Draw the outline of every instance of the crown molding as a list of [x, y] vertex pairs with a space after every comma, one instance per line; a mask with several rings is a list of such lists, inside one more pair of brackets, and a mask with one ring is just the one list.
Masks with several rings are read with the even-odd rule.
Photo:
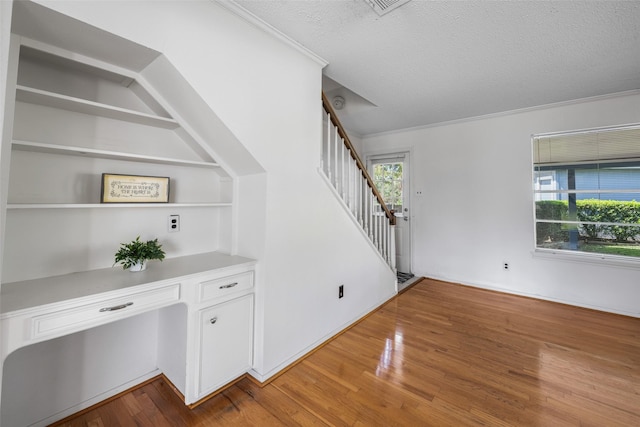
[[269, 24], [265, 22], [255, 15], [232, 0], [214, 0], [215, 2], [242, 19], [248, 23], [270, 35], [296, 50], [311, 59], [323, 68], [328, 65], [328, 61], [324, 59], [277, 29]]
[[451, 120], [424, 125], [380, 132], [360, 136], [363, 139], [373, 138], [383, 136], [401, 133], [417, 131], [425, 129], [433, 128], [470, 122], [530, 112], [584, 103], [628, 96], [640, 95], [640, 89], [634, 89], [626, 91], [619, 92], [569, 100], [516, 109], [476, 116]]

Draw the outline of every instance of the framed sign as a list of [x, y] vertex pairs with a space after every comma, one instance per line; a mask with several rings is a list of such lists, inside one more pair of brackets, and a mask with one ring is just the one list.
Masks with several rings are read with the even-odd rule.
[[101, 200], [102, 203], [168, 203], [169, 199], [169, 195], [170, 181], [168, 177], [161, 177], [128, 175], [112, 174], [102, 173]]

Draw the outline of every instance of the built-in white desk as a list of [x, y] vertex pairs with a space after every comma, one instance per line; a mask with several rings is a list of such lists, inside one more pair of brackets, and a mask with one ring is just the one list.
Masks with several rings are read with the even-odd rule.
[[134, 273], [115, 267], [26, 281], [2, 284], [0, 303], [0, 327], [2, 334], [2, 363], [13, 352], [22, 347], [86, 330], [144, 313], [178, 304], [186, 306], [186, 318], [170, 319], [163, 323], [173, 325], [160, 333], [172, 334], [170, 341], [175, 342], [175, 335], [182, 335], [185, 348], [164, 348], [172, 354], [161, 357], [162, 365], [157, 368], [167, 376], [184, 396], [186, 404], [193, 404], [249, 370], [253, 364], [254, 274], [256, 260], [212, 252], [151, 262], [147, 270]]

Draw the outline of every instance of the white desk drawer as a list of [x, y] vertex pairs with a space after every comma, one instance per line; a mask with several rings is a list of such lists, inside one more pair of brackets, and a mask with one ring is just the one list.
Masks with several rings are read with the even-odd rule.
[[107, 299], [35, 317], [32, 320], [32, 338], [52, 335], [56, 336], [104, 324], [160, 307], [166, 306], [179, 301], [180, 295], [180, 284], [176, 283], [115, 298]]
[[249, 271], [244, 273], [203, 282], [199, 286], [199, 298], [200, 302], [221, 298], [226, 295], [240, 291], [251, 289], [253, 286], [253, 272]]

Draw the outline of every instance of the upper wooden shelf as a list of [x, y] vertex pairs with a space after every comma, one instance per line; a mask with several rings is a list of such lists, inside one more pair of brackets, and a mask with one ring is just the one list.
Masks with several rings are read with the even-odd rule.
[[75, 112], [99, 116], [166, 129], [175, 129], [179, 127], [178, 122], [173, 119], [145, 113], [101, 103], [24, 86], [18, 85], [16, 89], [16, 99], [19, 101], [62, 109]]
[[69, 155], [86, 156], [93, 158], [99, 158], [117, 160], [124, 160], [148, 163], [195, 167], [204, 168], [220, 168], [219, 164], [214, 162], [207, 162], [175, 159], [114, 151], [102, 150], [73, 146], [68, 146], [28, 141], [12, 140], [12, 148], [16, 150]]

